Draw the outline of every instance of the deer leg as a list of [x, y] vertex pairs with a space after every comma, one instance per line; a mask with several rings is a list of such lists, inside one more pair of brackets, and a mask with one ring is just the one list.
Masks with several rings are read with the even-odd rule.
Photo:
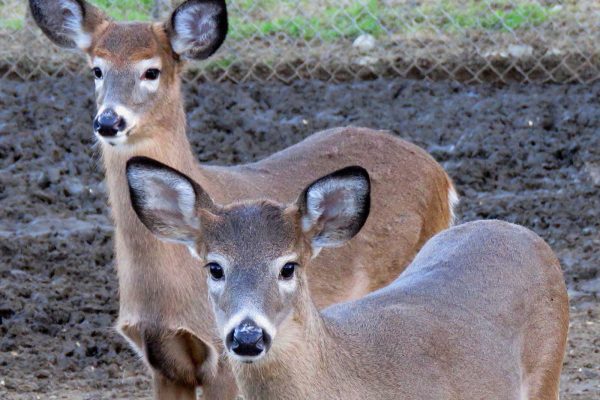
[[203, 382], [202, 389], [202, 398], [210, 399], [229, 400], [235, 400], [238, 396], [238, 389], [235, 383], [235, 378], [227, 360], [221, 359], [218, 365], [218, 370], [216, 375], [209, 380]]
[[196, 390], [195, 386], [191, 386], [178, 383], [167, 378], [158, 372], [154, 372], [153, 380], [154, 388], [154, 400], [196, 400]]

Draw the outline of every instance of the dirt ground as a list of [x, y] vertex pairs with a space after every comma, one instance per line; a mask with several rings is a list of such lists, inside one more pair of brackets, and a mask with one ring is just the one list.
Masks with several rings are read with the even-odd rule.
[[[287, 86], [280, 84], [201, 84], [185, 86], [191, 140], [200, 162], [228, 164], [255, 160], [297, 142], [317, 130], [349, 124], [390, 130], [430, 151], [454, 179], [462, 198], [458, 213], [462, 222], [482, 218], [500, 218], [532, 228], [549, 242], [562, 261], [571, 299], [571, 328], [562, 381], [562, 399], [600, 399], [600, 82], [585, 86], [465, 86], [457, 83], [397, 80], [382, 80], [356, 83], [331, 84], [303, 81]], [[57, 78], [30, 82], [0, 81], [0, 399], [67, 399], [150, 398], [150, 382], [143, 366], [111, 327], [117, 316], [117, 285], [112, 256], [112, 229], [108, 216], [103, 175], [91, 132], [93, 82], [87, 78]]]

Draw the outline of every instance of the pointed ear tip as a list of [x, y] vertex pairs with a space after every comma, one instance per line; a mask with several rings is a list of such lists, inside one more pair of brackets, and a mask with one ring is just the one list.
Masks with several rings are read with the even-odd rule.
[[210, 4], [226, 7], [226, 0], [190, 0], [189, 3]]
[[146, 165], [148, 160], [147, 157], [137, 156], [136, 156], [127, 160], [126, 165], [126, 174], [129, 176], [130, 173], [135, 170]]
[[368, 171], [363, 167], [359, 165], [353, 165], [348, 167], [351, 171], [356, 173], [357, 174], [365, 175], [368, 176]]
[[340, 175], [343, 176], [353, 176], [358, 177], [365, 180], [370, 183], [370, 176], [368, 172], [364, 167], [357, 165], [351, 165], [339, 171]]
[[144, 156], [134, 156], [127, 160], [126, 165], [126, 170], [129, 171], [136, 168], [145, 167], [155, 169], [167, 169], [171, 170], [172, 168], [152, 158]]
[[130, 166], [134, 166], [147, 163], [148, 160], [150, 160], [150, 158], [143, 156], [136, 156], [129, 158], [126, 163], [126, 165], [129, 169]]

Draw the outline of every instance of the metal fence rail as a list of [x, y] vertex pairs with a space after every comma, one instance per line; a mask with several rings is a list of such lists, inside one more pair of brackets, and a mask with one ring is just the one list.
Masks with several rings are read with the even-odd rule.
[[[189, 66], [187, 80], [229, 80], [238, 81], [275, 79], [286, 81], [302, 78], [333, 80], [365, 79], [396, 76], [435, 79], [449, 79], [470, 82], [494, 81], [545, 82], [590, 82], [600, 79], [600, 1], [592, 0], [229, 0], [230, 29], [225, 45], [210, 60]], [[27, 15], [27, 2], [23, 0], [0, 0], [0, 76], [27, 80], [43, 75], [59, 75], [79, 73], [87, 68], [82, 56], [56, 48], [39, 31]], [[166, 18], [177, 0], [91, 0], [117, 20], [158, 20]]]

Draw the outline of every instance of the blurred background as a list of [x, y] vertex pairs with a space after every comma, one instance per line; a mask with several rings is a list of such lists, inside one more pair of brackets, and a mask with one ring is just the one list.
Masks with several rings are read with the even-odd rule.
[[[385, 129], [424, 148], [449, 172], [460, 194], [459, 222], [496, 217], [526, 226], [541, 235], [555, 251], [564, 270], [571, 303], [570, 333], [561, 383], [561, 399], [599, 400], [600, 390], [600, 0], [228, 0], [230, 32], [221, 50], [202, 63], [188, 63], [183, 86], [189, 138], [199, 162], [226, 165], [255, 161], [291, 145], [322, 129], [348, 125]], [[118, 312], [118, 284], [113, 259], [113, 235], [102, 165], [91, 125], [95, 109], [93, 78], [84, 56], [58, 48], [42, 35], [28, 14], [26, 0], [0, 0], [0, 399], [151, 399], [151, 385], [146, 368], [112, 327]], [[92, 0], [116, 20], [166, 20], [178, 0]]]
[[[299, 78], [339, 81], [358, 78], [395, 77], [446, 79], [471, 82], [515, 80], [521, 82], [590, 82], [600, 78], [600, 56], [597, 45], [600, 41], [600, 3], [596, 0], [233, 0], [228, 2], [230, 29], [225, 47], [217, 56], [190, 71], [187, 78], [215, 81], [279, 80], [288, 81]], [[81, 71], [81, 61], [48, 45], [27, 15], [26, 0], [2, 0], [0, 4], [0, 76], [15, 76], [26, 79], [42, 74], [54, 75]], [[116, 20], [165, 20], [178, 0], [93, 0]]]

